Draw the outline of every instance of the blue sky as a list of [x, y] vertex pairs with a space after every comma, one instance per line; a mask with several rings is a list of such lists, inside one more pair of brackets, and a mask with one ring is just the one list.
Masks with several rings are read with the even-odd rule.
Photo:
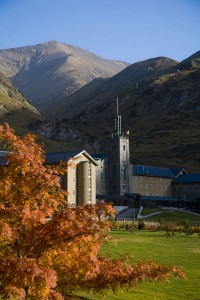
[[159, 56], [166, 56], [180, 61], [186, 58], [200, 49], [200, 0], [0, 0], [0, 49], [14, 48], [19, 46], [32, 45], [54, 40], [64, 43], [78, 46], [94, 53], [102, 57], [110, 59], [116, 59], [132, 63], [146, 59]]

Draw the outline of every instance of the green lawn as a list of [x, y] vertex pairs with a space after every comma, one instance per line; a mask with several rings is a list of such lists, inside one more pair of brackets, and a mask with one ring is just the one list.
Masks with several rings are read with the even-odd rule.
[[163, 210], [160, 208], [143, 208], [141, 214], [143, 215], [141, 216], [145, 216], [156, 212], [160, 212]]
[[102, 254], [107, 252], [112, 258], [129, 253], [132, 261], [136, 261], [140, 259], [144, 260], [149, 258], [155, 261], [171, 265], [181, 266], [187, 274], [189, 279], [187, 282], [180, 279], [174, 278], [169, 282], [165, 282], [157, 283], [153, 282], [149, 283], [142, 283], [140, 288], [135, 288], [128, 291], [121, 291], [116, 294], [110, 293], [104, 296], [87, 294], [88, 299], [109, 300], [115, 299], [122, 300], [130, 300], [134, 299], [141, 300], [184, 300], [188, 299], [193, 300], [200, 300], [200, 239], [196, 233], [189, 237], [182, 233], [183, 234], [176, 233], [174, 236], [167, 238], [165, 232], [137, 231], [133, 233], [121, 230], [122, 231], [114, 231], [110, 234], [116, 239], [117, 243], [115, 244], [108, 242], [103, 248]]
[[161, 209], [160, 210], [156, 209], [153, 211], [153, 209], [152, 208], [149, 212], [147, 208], [146, 212], [144, 209], [144, 213], [146, 214], [143, 214], [143, 209], [141, 214], [143, 215], [147, 215], [152, 213], [155, 212], [159, 211], [162, 213], [145, 218], [144, 221], [148, 221], [159, 222], [160, 218], [161, 219], [166, 222], [172, 222], [184, 224], [187, 220], [192, 223], [195, 224], [200, 224], [200, 214], [198, 215], [193, 214], [187, 211], [181, 210], [175, 210], [171, 209], [167, 210]]

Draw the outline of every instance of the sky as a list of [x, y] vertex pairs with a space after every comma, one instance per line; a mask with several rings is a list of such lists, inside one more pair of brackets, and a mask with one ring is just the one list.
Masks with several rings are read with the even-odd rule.
[[151, 58], [161, 56], [165, 56], [180, 61], [188, 57], [200, 49], [200, 0], [0, 0], [0, 49], [5, 49], [38, 44], [54, 40], [64, 43], [81, 47], [104, 58], [132, 63]]

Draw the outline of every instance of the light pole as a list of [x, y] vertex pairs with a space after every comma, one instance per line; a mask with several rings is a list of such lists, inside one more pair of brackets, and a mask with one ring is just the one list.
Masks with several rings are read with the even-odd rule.
[[135, 197], [133, 198], [134, 200], [134, 225], [135, 223]]

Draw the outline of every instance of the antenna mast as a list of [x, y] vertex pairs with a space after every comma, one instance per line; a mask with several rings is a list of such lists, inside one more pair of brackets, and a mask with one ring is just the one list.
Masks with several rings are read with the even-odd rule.
[[115, 116], [115, 132], [119, 137], [121, 134], [121, 115], [119, 115], [118, 99], [118, 98], [117, 96], [117, 114]]

